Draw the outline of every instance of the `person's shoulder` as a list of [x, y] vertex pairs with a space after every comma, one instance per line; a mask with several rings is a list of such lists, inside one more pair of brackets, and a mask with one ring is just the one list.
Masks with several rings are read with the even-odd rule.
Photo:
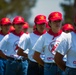
[[62, 34], [60, 35], [67, 36], [68, 33], [62, 32]]
[[9, 34], [6, 34], [3, 38], [2, 40], [8, 40], [10, 38]]
[[66, 34], [68, 39], [69, 38], [72, 36], [73, 32], [70, 32]]
[[25, 32], [20, 38], [22, 39], [27, 38], [29, 38], [29, 33], [28, 36]]
[[32, 36], [30, 35], [37, 35], [32, 32], [28, 35]]
[[9, 38], [10, 34], [7, 34], [3, 37]]
[[71, 35], [76, 35], [76, 33], [73, 31], [72, 30]]
[[68, 32], [70, 33], [67, 33], [65, 38], [68, 43], [70, 43], [72, 39], [72, 32]]
[[48, 36], [49, 35], [47, 31], [46, 33], [41, 36]]
[[62, 36], [65, 38], [69, 37], [70, 35], [71, 37], [71, 33], [68, 33], [62, 32]]

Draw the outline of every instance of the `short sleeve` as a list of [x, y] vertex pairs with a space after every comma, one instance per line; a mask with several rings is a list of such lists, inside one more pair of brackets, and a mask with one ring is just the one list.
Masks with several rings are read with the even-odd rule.
[[68, 41], [66, 40], [62, 40], [56, 49], [56, 51], [63, 55], [65, 55], [69, 49], [68, 46], [69, 48]]
[[29, 39], [30, 41], [29, 35], [24, 34], [24, 35], [21, 36], [19, 40], [18, 47], [22, 48], [24, 50], [28, 49], [29, 45], [28, 47], [29, 43]]
[[0, 45], [0, 50], [4, 51], [7, 50], [7, 45], [10, 44], [6, 41], [8, 41], [8, 35], [7, 35], [1, 40]]
[[41, 35], [35, 44], [32, 49], [40, 53], [41, 53], [44, 47], [44, 37], [42, 36]]

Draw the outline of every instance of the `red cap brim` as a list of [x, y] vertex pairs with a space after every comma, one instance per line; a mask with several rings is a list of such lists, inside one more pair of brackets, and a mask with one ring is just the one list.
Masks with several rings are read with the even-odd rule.
[[39, 21], [41, 22], [36, 22], [37, 24], [41, 24], [45, 23], [46, 25], [46, 21]]
[[56, 18], [54, 19], [49, 19], [52, 21], [62, 20], [62, 18]]
[[17, 25], [21, 24], [25, 24], [25, 22], [16, 22], [12, 24], [14, 25], [18, 24]]

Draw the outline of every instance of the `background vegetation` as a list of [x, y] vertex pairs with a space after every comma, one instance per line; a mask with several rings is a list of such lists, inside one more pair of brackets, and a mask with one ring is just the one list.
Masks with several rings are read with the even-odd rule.
[[[35, 7], [36, 1], [38, 0], [0, 0], [0, 20], [1, 18], [6, 16], [7, 17], [11, 17], [9, 18], [13, 17], [12, 18], [17, 15], [20, 15], [24, 17], [25, 19], [26, 22], [27, 20], [27, 23], [32, 14], [31, 12], [31, 8]], [[65, 2], [60, 4], [60, 7], [61, 5], [63, 12], [64, 10], [64, 23], [73, 23], [73, 20], [76, 14], [76, 0], [74, 0], [74, 3], [71, 3], [72, 0], [64, 0]], [[68, 2], [68, 4], [65, 3]]]

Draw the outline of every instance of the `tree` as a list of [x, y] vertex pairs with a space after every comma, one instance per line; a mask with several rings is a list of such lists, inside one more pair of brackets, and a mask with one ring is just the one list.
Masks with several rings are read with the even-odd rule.
[[73, 11], [73, 19], [76, 15], [76, 0], [74, 0]]
[[75, 12], [76, 14], [76, 0], [73, 1], [75, 2], [74, 3], [70, 2], [74, 0], [71, 0], [65, 0], [63, 1], [68, 1], [69, 4], [63, 3], [61, 3], [61, 6], [64, 12], [64, 22], [67, 23], [73, 23], [74, 16], [76, 15]]
[[26, 21], [28, 21], [29, 17], [30, 19], [31, 13], [31, 8], [35, 6], [36, 0], [0, 0], [0, 19], [4, 17], [8, 17], [12, 18], [17, 15], [19, 15], [25, 18]]

